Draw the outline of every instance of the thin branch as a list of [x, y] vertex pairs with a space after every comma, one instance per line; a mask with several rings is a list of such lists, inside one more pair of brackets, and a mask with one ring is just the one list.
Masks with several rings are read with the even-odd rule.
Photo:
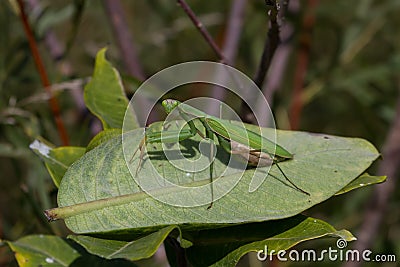
[[[273, 96], [275, 92], [279, 90], [284, 76], [285, 70], [289, 61], [289, 58], [293, 48], [291, 43], [282, 44], [282, 43], [275, 52], [274, 59], [272, 60], [270, 69], [267, 74], [267, 77], [262, 89], [263, 94], [266, 100], [270, 107], [273, 105]], [[266, 102], [258, 98], [255, 110], [255, 114], [265, 114], [270, 111], [266, 111], [265, 103]], [[261, 116], [257, 122], [260, 126], [269, 127], [274, 127], [271, 124], [271, 116]], [[292, 26], [287, 26], [290, 28]]]
[[60, 114], [60, 110], [57, 99], [53, 96], [52, 91], [48, 89], [51, 85], [49, 80], [42, 60], [38, 50], [37, 44], [34, 37], [33, 32], [29, 24], [28, 19], [26, 14], [23, 0], [17, 0], [20, 10], [21, 19], [23, 24], [26, 35], [28, 39], [31, 51], [35, 64], [37, 68], [43, 85], [50, 96], [49, 102], [53, 115], [55, 119], [56, 125], [63, 145], [67, 146], [69, 142], [67, 133], [63, 122]]
[[[281, 40], [282, 40], [280, 44], [275, 52], [274, 57], [271, 62], [270, 69], [267, 74], [266, 80], [263, 85], [262, 90], [265, 97], [270, 105], [272, 105], [273, 95], [279, 88], [281, 84], [283, 77], [288, 61], [290, 55], [293, 49], [293, 45], [291, 41], [294, 34], [294, 30], [293, 26], [288, 23], [284, 23], [281, 27]], [[292, 0], [291, 3], [296, 2]]]
[[257, 86], [261, 88], [264, 82], [265, 77], [271, 63], [274, 54], [280, 42], [278, 21], [277, 19], [279, 11], [279, 5], [276, 0], [271, 2], [272, 8], [269, 15], [270, 17], [270, 27], [268, 31], [261, 60], [254, 80]]
[[[80, 98], [83, 103], [83, 107], [85, 110], [85, 107], [82, 95], [82, 87], [89, 82], [91, 78], [87, 77], [88, 78], [84, 78], [69, 80], [65, 82], [55, 83], [52, 84], [49, 88], [53, 93], [54, 94], [65, 90], [69, 90], [73, 96], [76, 95], [80, 95]], [[50, 95], [46, 92], [42, 92], [44, 93], [40, 93], [32, 95], [26, 98], [20, 100], [16, 105], [17, 106], [21, 108], [33, 104], [41, 103], [42, 102], [49, 101]], [[76, 94], [72, 93], [74, 91], [78, 92]]]
[[[379, 165], [378, 174], [381, 175], [386, 175], [388, 178], [386, 182], [380, 185], [376, 185], [372, 197], [367, 206], [367, 209], [363, 217], [361, 227], [357, 235], [358, 240], [354, 244], [353, 249], [361, 252], [372, 247], [388, 208], [390, 198], [394, 193], [396, 186], [396, 180], [400, 164], [400, 91], [397, 102], [395, 119], [390, 130], [389, 130], [383, 149], [382, 155], [383, 159]], [[361, 266], [362, 261], [354, 261], [343, 264], [344, 267], [356, 267]]]
[[[263, 52], [256, 73], [254, 80], [256, 85], [261, 89], [263, 86], [267, 73], [270, 68], [276, 53], [278, 51], [281, 42], [279, 25], [278, 21], [280, 13], [284, 13], [280, 9], [279, 4], [277, 0], [271, 0], [265, 2], [268, 7], [269, 23], [269, 29], [265, 40]], [[256, 123], [261, 126], [269, 126], [270, 120], [270, 116], [261, 116], [257, 121], [250, 109], [242, 102], [241, 113], [246, 121], [252, 123]], [[269, 114], [269, 107], [265, 106], [265, 101], [254, 96], [249, 106], [255, 107], [255, 114]], [[272, 91], [266, 92], [262, 89], [264, 96], [268, 97], [266, 95]], [[279, 73], [280, 69], [275, 69], [274, 72], [275, 74]], [[288, 6], [288, 1], [284, 1], [284, 7]], [[279, 76], [278, 75], [273, 76], [274, 79]], [[271, 99], [266, 98], [267, 101]]]
[[188, 16], [191, 20], [195, 26], [200, 32], [206, 41], [210, 46], [217, 56], [219, 58], [220, 62], [226, 64], [227, 62], [226, 58], [225, 57], [220, 49], [212, 37], [204, 26], [192, 10], [185, 0], [177, 0], [177, 2]]
[[126, 21], [126, 16], [120, 1], [118, 0], [104, 0], [104, 6], [109, 18], [112, 25], [112, 29], [114, 33], [121, 55], [122, 60], [129, 74], [141, 80], [145, 80], [145, 76], [142, 68], [139, 62], [136, 50], [131, 33]]

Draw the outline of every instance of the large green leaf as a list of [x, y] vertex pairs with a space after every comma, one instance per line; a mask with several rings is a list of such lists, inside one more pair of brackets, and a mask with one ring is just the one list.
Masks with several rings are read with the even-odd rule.
[[[204, 200], [205, 205], [188, 208], [171, 206], [154, 199], [140, 189], [128, 170], [123, 156], [121, 138], [114, 138], [90, 151], [69, 168], [60, 186], [58, 197], [59, 208], [53, 209], [46, 212], [50, 219], [63, 218], [70, 229], [76, 233], [138, 233], [161, 228], [167, 225], [179, 225], [190, 230], [235, 223], [244, 223], [285, 218], [295, 215], [329, 198], [363, 173], [380, 154], [368, 141], [356, 138], [347, 138], [302, 132], [278, 131], [278, 143], [294, 154], [294, 159], [279, 163], [286, 174], [296, 185], [310, 193], [310, 197], [300, 192], [287, 183], [274, 164], [265, 180], [256, 191], [249, 193], [249, 184], [256, 169], [248, 169], [235, 187], [223, 197], [215, 202], [211, 209], [206, 209], [211, 199], [210, 194], [202, 194], [195, 191], [179, 190], [168, 188], [157, 188], [152, 193], [171, 198], [179, 197], [190, 200]], [[149, 166], [155, 166], [159, 172], [167, 176], [177, 183], [194, 186], [209, 181], [209, 169], [198, 172], [194, 177], [176, 169], [164, 158], [160, 144], [147, 145], [148, 154], [138, 174], [139, 179], [150, 179], [154, 173]], [[181, 142], [187, 157], [195, 157], [199, 155], [198, 144], [200, 137]], [[132, 149], [127, 155], [129, 159], [143, 136], [136, 132], [126, 133], [125, 140]], [[229, 155], [219, 149], [215, 165], [216, 173], [225, 166]], [[232, 174], [217, 179], [216, 190], [238, 177]], [[138, 163], [139, 152], [130, 162], [135, 170]], [[274, 132], [270, 129], [263, 129], [263, 133], [269, 136]], [[182, 159], [174, 159], [175, 163], [179, 163]], [[263, 168], [256, 170], [263, 174]]]
[[78, 252], [67, 244], [62, 238], [54, 236], [44, 235], [32, 235], [30, 236], [26, 236], [16, 241], [7, 243], [14, 252], [19, 265], [20, 266], [28, 267], [45, 266], [68, 266], [78, 258], [81, 256]]
[[[118, 72], [105, 58], [106, 48], [102, 48], [97, 54], [94, 72], [92, 79], [86, 86], [84, 92], [84, 97], [86, 105], [92, 113], [96, 115], [102, 122], [105, 129], [110, 128], [122, 128], [123, 123], [126, 110], [128, 106], [128, 100], [125, 96], [120, 76]], [[124, 122], [130, 124], [131, 129], [137, 128], [138, 126], [135, 116], [131, 113], [127, 113], [129, 117]]]
[[58, 187], [64, 175], [68, 168], [72, 163], [76, 161], [85, 153], [86, 149], [83, 147], [73, 147], [73, 146], [53, 148], [42, 142], [38, 140], [36, 140], [29, 146], [45, 163], [47, 169], [52, 178], [54, 184]]

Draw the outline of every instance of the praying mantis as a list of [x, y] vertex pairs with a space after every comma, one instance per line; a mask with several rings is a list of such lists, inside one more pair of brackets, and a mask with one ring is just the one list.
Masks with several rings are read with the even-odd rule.
[[[293, 159], [293, 155], [281, 146], [277, 144], [257, 133], [247, 129], [240, 125], [232, 123], [231, 121], [217, 118], [191, 106], [172, 99], [166, 99], [161, 103], [168, 115], [175, 110], [178, 111], [179, 115], [185, 120], [189, 127], [185, 129], [171, 131], [145, 132], [145, 136], [141, 141], [138, 148], [133, 155], [131, 161], [139, 149], [140, 151], [140, 158], [136, 173], [137, 176], [143, 157], [143, 147], [148, 143], [173, 143], [193, 137], [198, 134], [203, 138], [208, 138], [212, 140], [216, 137], [221, 147], [229, 153], [238, 155], [246, 160], [249, 166], [268, 166], [275, 164], [288, 182], [297, 190], [309, 196], [310, 194], [297, 186], [284, 174], [278, 163], [287, 160]], [[199, 120], [206, 130], [204, 135], [196, 126], [194, 120]], [[213, 162], [210, 162], [210, 180], [212, 183], [213, 177]], [[211, 208], [213, 201], [208, 208]]]

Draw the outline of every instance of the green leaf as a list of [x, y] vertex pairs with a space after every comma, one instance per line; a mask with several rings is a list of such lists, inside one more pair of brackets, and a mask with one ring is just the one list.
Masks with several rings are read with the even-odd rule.
[[19, 266], [23, 267], [52, 266], [68, 266], [77, 259], [80, 255], [77, 251], [68, 245], [62, 238], [54, 236], [44, 235], [33, 235], [29, 236], [26, 236], [14, 242], [6, 241], [14, 253]]
[[374, 184], [378, 184], [386, 181], [387, 176], [371, 176], [368, 174], [366, 172], [351, 182], [335, 194], [335, 195], [339, 195], [345, 193], [346, 193], [355, 189], [367, 186]]
[[[281, 219], [293, 216], [329, 198], [363, 173], [379, 155], [378, 151], [366, 140], [290, 131], [277, 131], [278, 143], [294, 154], [294, 159], [279, 163], [282, 170], [296, 185], [310, 193], [308, 196], [289, 185], [274, 164], [266, 179], [256, 191], [249, 193], [249, 185], [254, 173], [259, 172], [265, 176], [264, 168], [246, 170], [243, 176], [234, 188], [214, 203], [212, 208], [206, 209], [211, 199], [210, 195], [191, 191], [166, 188], [156, 188], [152, 193], [173, 199], [179, 197], [190, 200], [203, 200], [206, 205], [187, 208], [168, 205], [154, 199], [141, 190], [131, 175], [124, 160], [121, 138], [114, 138], [90, 151], [69, 168], [60, 186], [58, 197], [59, 208], [46, 211], [47, 216], [51, 219], [63, 218], [70, 229], [76, 233], [143, 233], [170, 225], [185, 225], [185, 229], [200, 229], [216, 225]], [[209, 168], [197, 173], [194, 177], [173, 167], [171, 163], [182, 163], [180, 158], [168, 162], [161, 151], [162, 145], [150, 143], [147, 147], [149, 156], [145, 158], [138, 174], [138, 178], [148, 180], [154, 173], [150, 167], [155, 166], [160, 173], [166, 175], [173, 182], [193, 186], [209, 182]], [[143, 136], [135, 131], [125, 134], [126, 147], [132, 147], [132, 151], [126, 151], [129, 164], [135, 170], [139, 160], [137, 154], [131, 162], [130, 157]], [[181, 142], [187, 157], [196, 158], [200, 153], [198, 147], [201, 138], [197, 137]], [[225, 168], [229, 155], [223, 149], [219, 149], [214, 165], [216, 174], [221, 173], [221, 169]], [[216, 190], [238, 178], [236, 174], [230, 174], [217, 179]], [[268, 137], [275, 132], [266, 128], [262, 130]]]
[[158, 248], [163, 242], [166, 237], [177, 227], [175, 226], [170, 226], [161, 229], [158, 231], [130, 242], [113, 240], [104, 239], [80, 235], [72, 235], [68, 237], [73, 240], [85, 248], [89, 253], [94, 254], [107, 259], [114, 259], [121, 258], [133, 261], [149, 258], [154, 255]]
[[[86, 105], [93, 114], [94, 114], [102, 121], [104, 129], [115, 128], [122, 128], [123, 123], [126, 110], [128, 106], [128, 100], [125, 96], [120, 76], [118, 72], [105, 58], [106, 48], [102, 48], [97, 54], [94, 72], [92, 79], [86, 86], [84, 92], [84, 98]], [[137, 120], [131, 111], [124, 123], [130, 123], [130, 129], [138, 128]]]
[[56, 236], [46, 235], [29, 235], [31, 236], [26, 236], [16, 241], [4, 241], [4, 243], [8, 244], [11, 249], [14, 253], [19, 266], [24, 267], [51, 266], [101, 266], [105, 267], [110, 266], [132, 267], [137, 266], [131, 262], [122, 259], [108, 260], [104, 259], [88, 253], [76, 244], [62, 238]]
[[68, 168], [71, 164], [79, 159], [85, 153], [86, 149], [82, 147], [73, 147], [73, 146], [53, 148], [42, 142], [36, 139], [29, 147], [45, 162], [46, 167], [52, 178], [55, 185], [59, 187], [61, 181], [64, 175]]
[[117, 136], [121, 136], [122, 132], [121, 129], [108, 129], [104, 130], [99, 133], [91, 140], [86, 149], [86, 151], [89, 151], [101, 144]]
[[250, 252], [267, 252], [267, 261], [271, 252], [274, 256], [279, 250], [287, 250], [299, 243], [309, 240], [324, 237], [336, 237], [348, 241], [352, 241], [356, 239], [351, 233], [345, 230], [337, 231], [334, 227], [323, 221], [301, 215], [282, 220], [252, 223], [210, 230], [202, 230], [191, 234], [193, 246], [186, 250], [188, 259], [193, 266], [235, 266], [241, 257]]

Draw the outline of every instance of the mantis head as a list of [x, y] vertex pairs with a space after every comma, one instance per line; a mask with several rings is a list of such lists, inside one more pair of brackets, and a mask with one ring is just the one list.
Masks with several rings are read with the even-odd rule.
[[162, 101], [162, 105], [164, 108], [167, 114], [171, 113], [180, 103], [179, 101], [171, 99], [167, 99]]

